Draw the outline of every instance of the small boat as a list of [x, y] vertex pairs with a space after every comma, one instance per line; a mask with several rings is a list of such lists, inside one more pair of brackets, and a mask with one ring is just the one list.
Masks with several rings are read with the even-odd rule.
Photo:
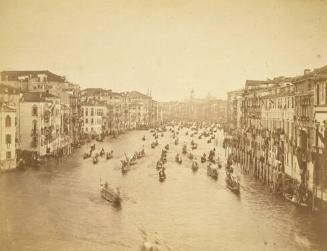
[[121, 168], [122, 174], [125, 174], [130, 170], [129, 165], [125, 165], [127, 166], [122, 166]]
[[193, 161], [192, 164], [192, 169], [194, 172], [198, 170], [199, 166], [198, 167], [198, 162], [197, 161]]
[[93, 164], [97, 164], [98, 162], [98, 156], [94, 156], [93, 159]]
[[183, 147], [182, 153], [185, 154], [187, 153], [187, 146], [185, 144]]
[[24, 159], [20, 159], [17, 161], [17, 165], [16, 165], [18, 170], [25, 170], [26, 168], [26, 164]]
[[208, 145], [210, 142], [211, 144], [211, 139], [207, 140]]
[[99, 154], [100, 158], [101, 157], [105, 155], [105, 152], [103, 148], [102, 149]]
[[84, 159], [90, 158], [91, 156], [92, 155], [88, 153], [84, 153], [83, 158]]
[[161, 160], [157, 161], [156, 165], [156, 169], [159, 170], [163, 167], [163, 164]]
[[159, 181], [162, 182], [166, 179], [166, 175], [164, 169], [161, 169], [159, 172]]
[[162, 156], [161, 158], [161, 162], [164, 163], [168, 162], [167, 161], [167, 157], [166, 156]]
[[121, 201], [120, 191], [119, 188], [114, 189], [110, 187], [109, 186], [108, 182], [103, 183], [105, 184], [100, 184], [100, 191], [102, 198], [110, 202], [115, 204], [116, 205], [120, 205]]
[[207, 175], [213, 178], [214, 179], [218, 179], [218, 171], [217, 167], [213, 165], [210, 162], [207, 167]]
[[284, 194], [284, 198], [288, 201], [298, 206], [303, 207], [307, 207], [310, 205], [307, 202], [303, 201], [300, 200], [299, 196], [295, 195], [287, 194], [288, 193]]
[[132, 157], [129, 162], [129, 166], [130, 164], [131, 166], [136, 164], [136, 158]]
[[178, 164], [182, 164], [182, 159], [180, 155], [178, 153], [175, 158], [175, 160]]
[[151, 148], [154, 149], [156, 145], [155, 144], [153, 141], [151, 144]]
[[107, 160], [111, 159], [112, 157], [113, 159], [113, 150], [109, 151], [111, 152], [107, 152], [106, 157]]
[[165, 147], [166, 150], [169, 150], [169, 145], [168, 143]]
[[233, 192], [237, 194], [240, 192], [240, 185], [237, 177], [229, 173], [227, 173], [226, 176], [225, 180], [227, 188], [228, 188]]
[[206, 155], [204, 153], [203, 156], [201, 158], [201, 163], [205, 163], [206, 161]]
[[192, 151], [193, 150], [197, 149], [197, 144], [194, 143], [191, 147]]

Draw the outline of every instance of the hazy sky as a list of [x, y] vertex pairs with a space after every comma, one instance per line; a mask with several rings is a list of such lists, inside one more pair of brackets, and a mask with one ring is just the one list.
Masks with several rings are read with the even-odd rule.
[[316, 68], [327, 64], [327, 1], [305, 0], [239, 0], [210, 1], [202, 0], [194, 1], [162, 0], [92, 0], [0, 0], [0, 70], [49, 70], [57, 74], [66, 76], [69, 81], [80, 84], [82, 88], [91, 87], [102, 87], [117, 91], [132, 90], [146, 91], [151, 88], [153, 97], [159, 100], [185, 99], [193, 87], [196, 97], [205, 97], [208, 93], [219, 98], [225, 98], [226, 92], [243, 87], [245, 79], [264, 79], [282, 75], [291, 76], [302, 74], [304, 68]]

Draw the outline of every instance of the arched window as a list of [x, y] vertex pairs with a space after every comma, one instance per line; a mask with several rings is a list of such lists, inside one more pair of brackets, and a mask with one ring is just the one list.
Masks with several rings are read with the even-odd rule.
[[11, 127], [11, 117], [8, 115], [7, 114], [5, 121], [5, 126], [7, 127]]

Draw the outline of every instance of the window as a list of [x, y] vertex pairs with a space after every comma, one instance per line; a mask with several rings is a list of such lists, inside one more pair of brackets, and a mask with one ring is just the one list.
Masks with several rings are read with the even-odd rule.
[[85, 116], [88, 116], [88, 108], [85, 108]]
[[94, 116], [94, 108], [91, 108], [91, 116]]
[[91, 124], [94, 124], [94, 119], [92, 117], [91, 121]]
[[32, 116], [38, 116], [38, 111], [37, 106], [33, 106], [32, 111]]
[[10, 147], [11, 141], [11, 135], [10, 134], [6, 134], [6, 143], [7, 147]]
[[11, 117], [8, 115], [7, 114], [5, 121], [5, 126], [7, 127], [11, 127]]
[[85, 121], [86, 125], [88, 123], [88, 119], [86, 117]]
[[6, 152], [6, 158], [7, 160], [11, 159], [11, 151], [7, 151], [9, 152]]
[[33, 130], [37, 130], [37, 121], [35, 120], [32, 121]]

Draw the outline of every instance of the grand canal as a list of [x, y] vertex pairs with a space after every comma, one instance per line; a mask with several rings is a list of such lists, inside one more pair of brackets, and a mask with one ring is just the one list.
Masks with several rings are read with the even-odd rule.
[[[144, 232], [151, 238], [156, 239], [168, 250], [296, 250], [327, 250], [326, 223], [307, 209], [299, 208], [275, 195], [270, 194], [264, 185], [248, 175], [243, 175], [237, 170], [241, 178], [241, 193], [238, 197], [225, 187], [223, 169], [217, 182], [206, 175], [206, 164], [200, 164], [200, 170], [192, 173], [190, 161], [183, 155], [183, 165], [178, 165], [174, 160], [177, 151], [181, 153], [183, 141], [190, 142], [191, 138], [184, 134], [180, 134], [180, 144], [175, 146], [171, 133], [166, 132], [164, 137], [159, 137], [159, 146], [152, 150], [150, 146], [152, 138], [148, 131], [132, 131], [96, 145], [96, 152], [104, 147], [106, 151], [114, 150], [114, 159], [110, 160], [101, 159], [95, 166], [90, 159], [82, 160], [83, 153], [88, 151], [90, 145], [85, 145], [61, 162], [51, 161], [37, 169], [32, 168], [22, 172], [13, 172], [0, 175], [0, 250], [21, 251], [56, 250], [77, 250], [81, 251], [98, 250], [140, 250]], [[108, 181], [111, 185], [120, 187], [123, 197], [121, 209], [114, 207], [100, 197], [99, 190], [100, 178]], [[147, 156], [139, 161], [125, 176], [120, 172], [120, 159], [124, 157], [124, 153], [129, 154], [142, 149], [143, 144]], [[163, 147], [168, 142], [170, 146], [166, 167], [167, 179], [160, 184], [155, 166]], [[207, 144], [206, 139], [193, 138], [200, 146], [195, 152], [199, 155], [212, 149], [215, 144]], [[219, 146], [216, 146], [221, 157], [224, 157], [224, 150]], [[218, 132], [219, 145], [221, 145], [223, 134]], [[140, 139], [146, 134], [146, 142]]]

